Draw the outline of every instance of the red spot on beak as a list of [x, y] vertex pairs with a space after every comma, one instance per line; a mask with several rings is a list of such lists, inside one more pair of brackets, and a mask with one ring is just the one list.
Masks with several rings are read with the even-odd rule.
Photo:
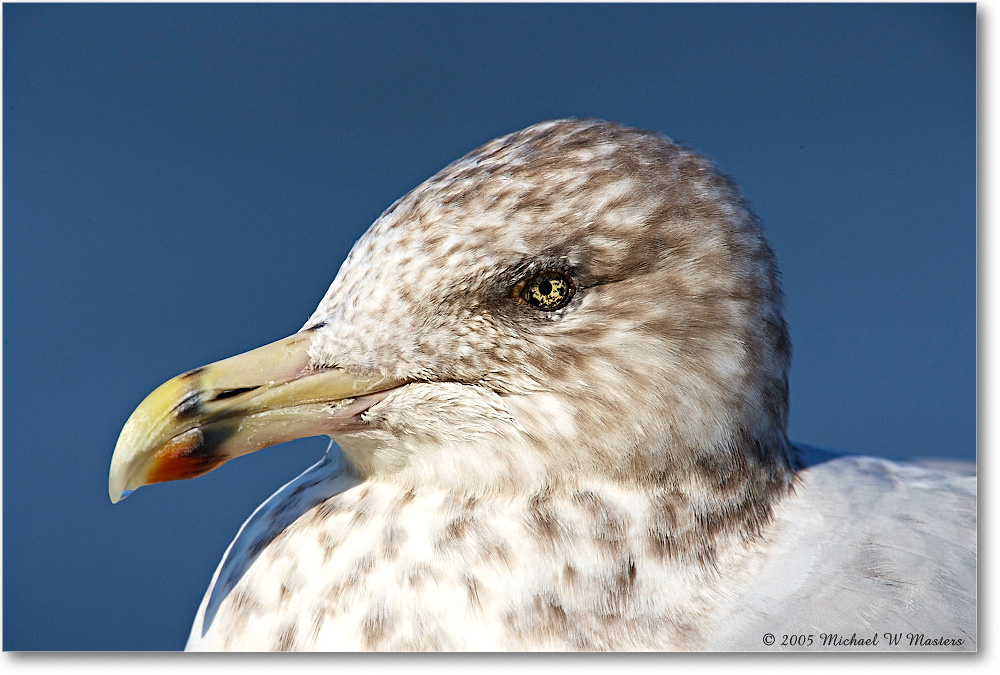
[[216, 468], [228, 460], [226, 456], [212, 453], [210, 449], [206, 452], [204, 436], [199, 429], [194, 429], [169, 441], [158, 453], [146, 478], [148, 484], [195, 478]]

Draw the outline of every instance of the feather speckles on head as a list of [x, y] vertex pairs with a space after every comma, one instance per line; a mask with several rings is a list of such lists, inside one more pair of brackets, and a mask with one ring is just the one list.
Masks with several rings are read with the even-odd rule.
[[377, 372], [411, 382], [365, 414], [373, 433], [337, 440], [359, 472], [410, 486], [435, 484], [472, 493], [527, 485], [535, 489], [569, 476], [601, 475], [615, 481], [678, 483], [703, 453], [742, 453], [736, 446], [746, 436], [767, 445], [775, 460], [767, 475], [788, 484], [790, 450], [785, 436], [789, 348], [774, 257], [738, 190], [703, 157], [657, 134], [592, 120], [563, 120], [541, 124], [495, 140], [451, 164], [391, 206], [358, 242], [307, 326], [317, 325], [310, 353], [315, 366], [334, 365], [356, 372]]

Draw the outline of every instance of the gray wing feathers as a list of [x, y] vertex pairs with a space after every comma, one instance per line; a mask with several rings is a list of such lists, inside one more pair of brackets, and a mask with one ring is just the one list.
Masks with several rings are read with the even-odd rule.
[[[813, 650], [823, 635], [836, 648], [834, 635], [846, 639], [878, 639], [884, 648], [890, 634], [903, 634], [899, 648], [930, 649], [921, 642], [938, 639], [953, 640], [941, 649], [976, 649], [976, 479], [965, 470], [947, 470], [868, 457], [826, 454], [802, 447], [807, 466], [801, 473], [795, 497], [778, 507], [776, 526], [733, 596], [729, 621], [721, 620], [720, 648], [769, 649], [781, 648], [782, 635], [814, 635]], [[769, 631], [779, 643], [769, 648], [762, 638]], [[849, 643], [841, 648], [857, 649]]]

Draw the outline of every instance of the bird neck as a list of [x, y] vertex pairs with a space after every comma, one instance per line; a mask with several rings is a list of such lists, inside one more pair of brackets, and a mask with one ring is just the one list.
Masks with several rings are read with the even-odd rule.
[[551, 534], [560, 530], [560, 514], [574, 513], [606, 526], [594, 537], [638, 541], [666, 561], [712, 567], [727, 553], [744, 551], [761, 537], [772, 520], [774, 507], [794, 489], [794, 452], [783, 432], [762, 440], [742, 433], [715, 447], [653, 448], [646, 457], [632, 456], [632, 460], [613, 470], [596, 471], [593, 467], [573, 467], [561, 472], [553, 470], [521, 473], [518, 480], [438, 482], [425, 475], [413, 475], [403, 472], [368, 475], [352, 467], [361, 482], [386, 485], [401, 494], [415, 495], [419, 501], [440, 499], [441, 503], [516, 513], [528, 531]]

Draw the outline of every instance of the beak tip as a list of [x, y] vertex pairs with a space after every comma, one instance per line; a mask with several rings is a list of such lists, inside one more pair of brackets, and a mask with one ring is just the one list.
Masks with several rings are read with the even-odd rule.
[[133, 485], [129, 490], [128, 469], [125, 462], [121, 461], [121, 455], [117, 450], [112, 460], [108, 478], [108, 492], [110, 500], [113, 504], [120, 502], [138, 487]]
[[115, 476], [113, 471], [109, 478], [109, 485], [108, 490], [110, 501], [114, 504], [118, 503], [126, 496], [129, 491], [124, 490], [122, 486], [117, 484], [116, 476]]
[[112, 504], [116, 504], [121, 502], [136, 490], [125, 490], [119, 492], [111, 488], [109, 491], [109, 496]]

